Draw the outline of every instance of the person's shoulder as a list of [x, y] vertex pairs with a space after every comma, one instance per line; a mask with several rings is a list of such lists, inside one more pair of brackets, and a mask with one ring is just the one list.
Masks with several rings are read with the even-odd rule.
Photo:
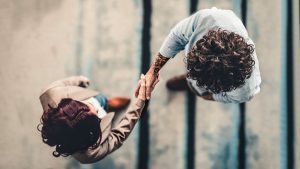
[[228, 9], [220, 9], [215, 7], [211, 7], [213, 8], [201, 9], [194, 13], [194, 15], [195, 15], [203, 21], [203, 20], [207, 20], [222, 21], [226, 21], [234, 19], [234, 21], [237, 17], [235, 13], [232, 10]]
[[207, 8], [198, 10], [197, 12], [199, 12], [205, 14], [210, 14], [225, 13], [235, 13], [230, 9], [225, 9], [214, 7], [210, 8]]
[[235, 13], [232, 10], [228, 9], [224, 9], [213, 7], [211, 8], [198, 10], [200, 11], [196, 12], [200, 14], [204, 17], [211, 17], [213, 19], [228, 18], [228, 17], [231, 18], [237, 17]]

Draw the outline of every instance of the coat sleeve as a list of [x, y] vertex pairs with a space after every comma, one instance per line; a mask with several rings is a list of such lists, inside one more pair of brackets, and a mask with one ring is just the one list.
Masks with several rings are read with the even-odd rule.
[[[72, 76], [67, 78], [55, 81], [50, 84], [44, 88], [42, 90], [41, 94], [39, 98], [41, 103], [44, 110], [45, 111], [48, 109], [49, 105], [53, 107], [56, 107], [61, 98], [67, 98], [73, 94], [74, 92], [78, 92], [79, 89], [81, 91], [86, 90], [88, 90], [82, 87], [87, 87], [89, 84], [89, 79], [83, 76]], [[76, 90], [68, 90], [71, 88], [76, 88]]]
[[42, 90], [41, 94], [45, 93], [48, 90], [52, 88], [59, 87], [69, 86], [73, 86], [88, 87], [88, 86], [90, 82], [88, 78], [84, 76], [72, 76], [70, 77], [69, 77], [59, 80], [53, 82], [49, 85], [42, 89]]
[[141, 115], [144, 105], [144, 101], [137, 99], [137, 101], [129, 107], [124, 116], [119, 122], [111, 131], [111, 132], [106, 140], [96, 148], [92, 150], [88, 150], [83, 153], [77, 153], [73, 155], [73, 157], [83, 164], [92, 163], [96, 162], [100, 160], [120, 147], [121, 147], [124, 142], [128, 137], [132, 131], [134, 127]]

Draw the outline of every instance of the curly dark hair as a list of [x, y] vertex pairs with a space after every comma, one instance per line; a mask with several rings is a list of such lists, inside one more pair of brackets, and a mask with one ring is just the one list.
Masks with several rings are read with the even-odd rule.
[[89, 107], [83, 103], [72, 99], [66, 98], [68, 99], [62, 99], [57, 108], [50, 107], [46, 112], [44, 112], [41, 118], [41, 122], [38, 126], [38, 129], [41, 133], [42, 138], [44, 143], [45, 143], [52, 147], [55, 146], [55, 151], [52, 153], [55, 157], [72, 155], [76, 152], [84, 150], [95, 147], [98, 145], [101, 139], [100, 120], [97, 116], [91, 113]]
[[233, 90], [245, 84], [246, 79], [250, 78], [255, 62], [251, 55], [254, 51], [254, 46], [246, 43], [245, 39], [241, 36], [233, 32], [226, 31], [219, 28], [220, 29], [215, 30], [211, 30], [206, 34], [199, 40], [195, 44], [192, 49], [185, 58], [185, 62], [187, 65], [187, 78], [189, 78], [197, 81], [197, 85], [204, 88], [209, 91], [213, 93], [228, 92]]

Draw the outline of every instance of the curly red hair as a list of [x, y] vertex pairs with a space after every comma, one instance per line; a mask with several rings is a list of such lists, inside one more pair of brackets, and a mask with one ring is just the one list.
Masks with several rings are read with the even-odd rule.
[[49, 111], [44, 112], [41, 118], [41, 122], [38, 126], [38, 129], [41, 133], [42, 138], [44, 143], [45, 143], [52, 147], [55, 146], [55, 150], [52, 155], [56, 157], [72, 155], [73, 153], [84, 150], [90, 147], [93, 147], [98, 145], [101, 139], [100, 120], [97, 116], [91, 113], [89, 107], [83, 103], [72, 99], [62, 99], [57, 108], [50, 107]]

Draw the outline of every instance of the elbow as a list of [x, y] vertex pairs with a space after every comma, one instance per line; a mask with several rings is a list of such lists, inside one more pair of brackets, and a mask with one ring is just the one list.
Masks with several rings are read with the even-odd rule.
[[243, 95], [245, 96], [239, 99], [235, 99], [231, 102], [235, 103], [239, 103], [237, 104], [248, 102], [252, 100], [254, 96], [255, 95]]
[[251, 95], [249, 96], [248, 96], [245, 102], [248, 102], [252, 100], [254, 96], [255, 95]]

